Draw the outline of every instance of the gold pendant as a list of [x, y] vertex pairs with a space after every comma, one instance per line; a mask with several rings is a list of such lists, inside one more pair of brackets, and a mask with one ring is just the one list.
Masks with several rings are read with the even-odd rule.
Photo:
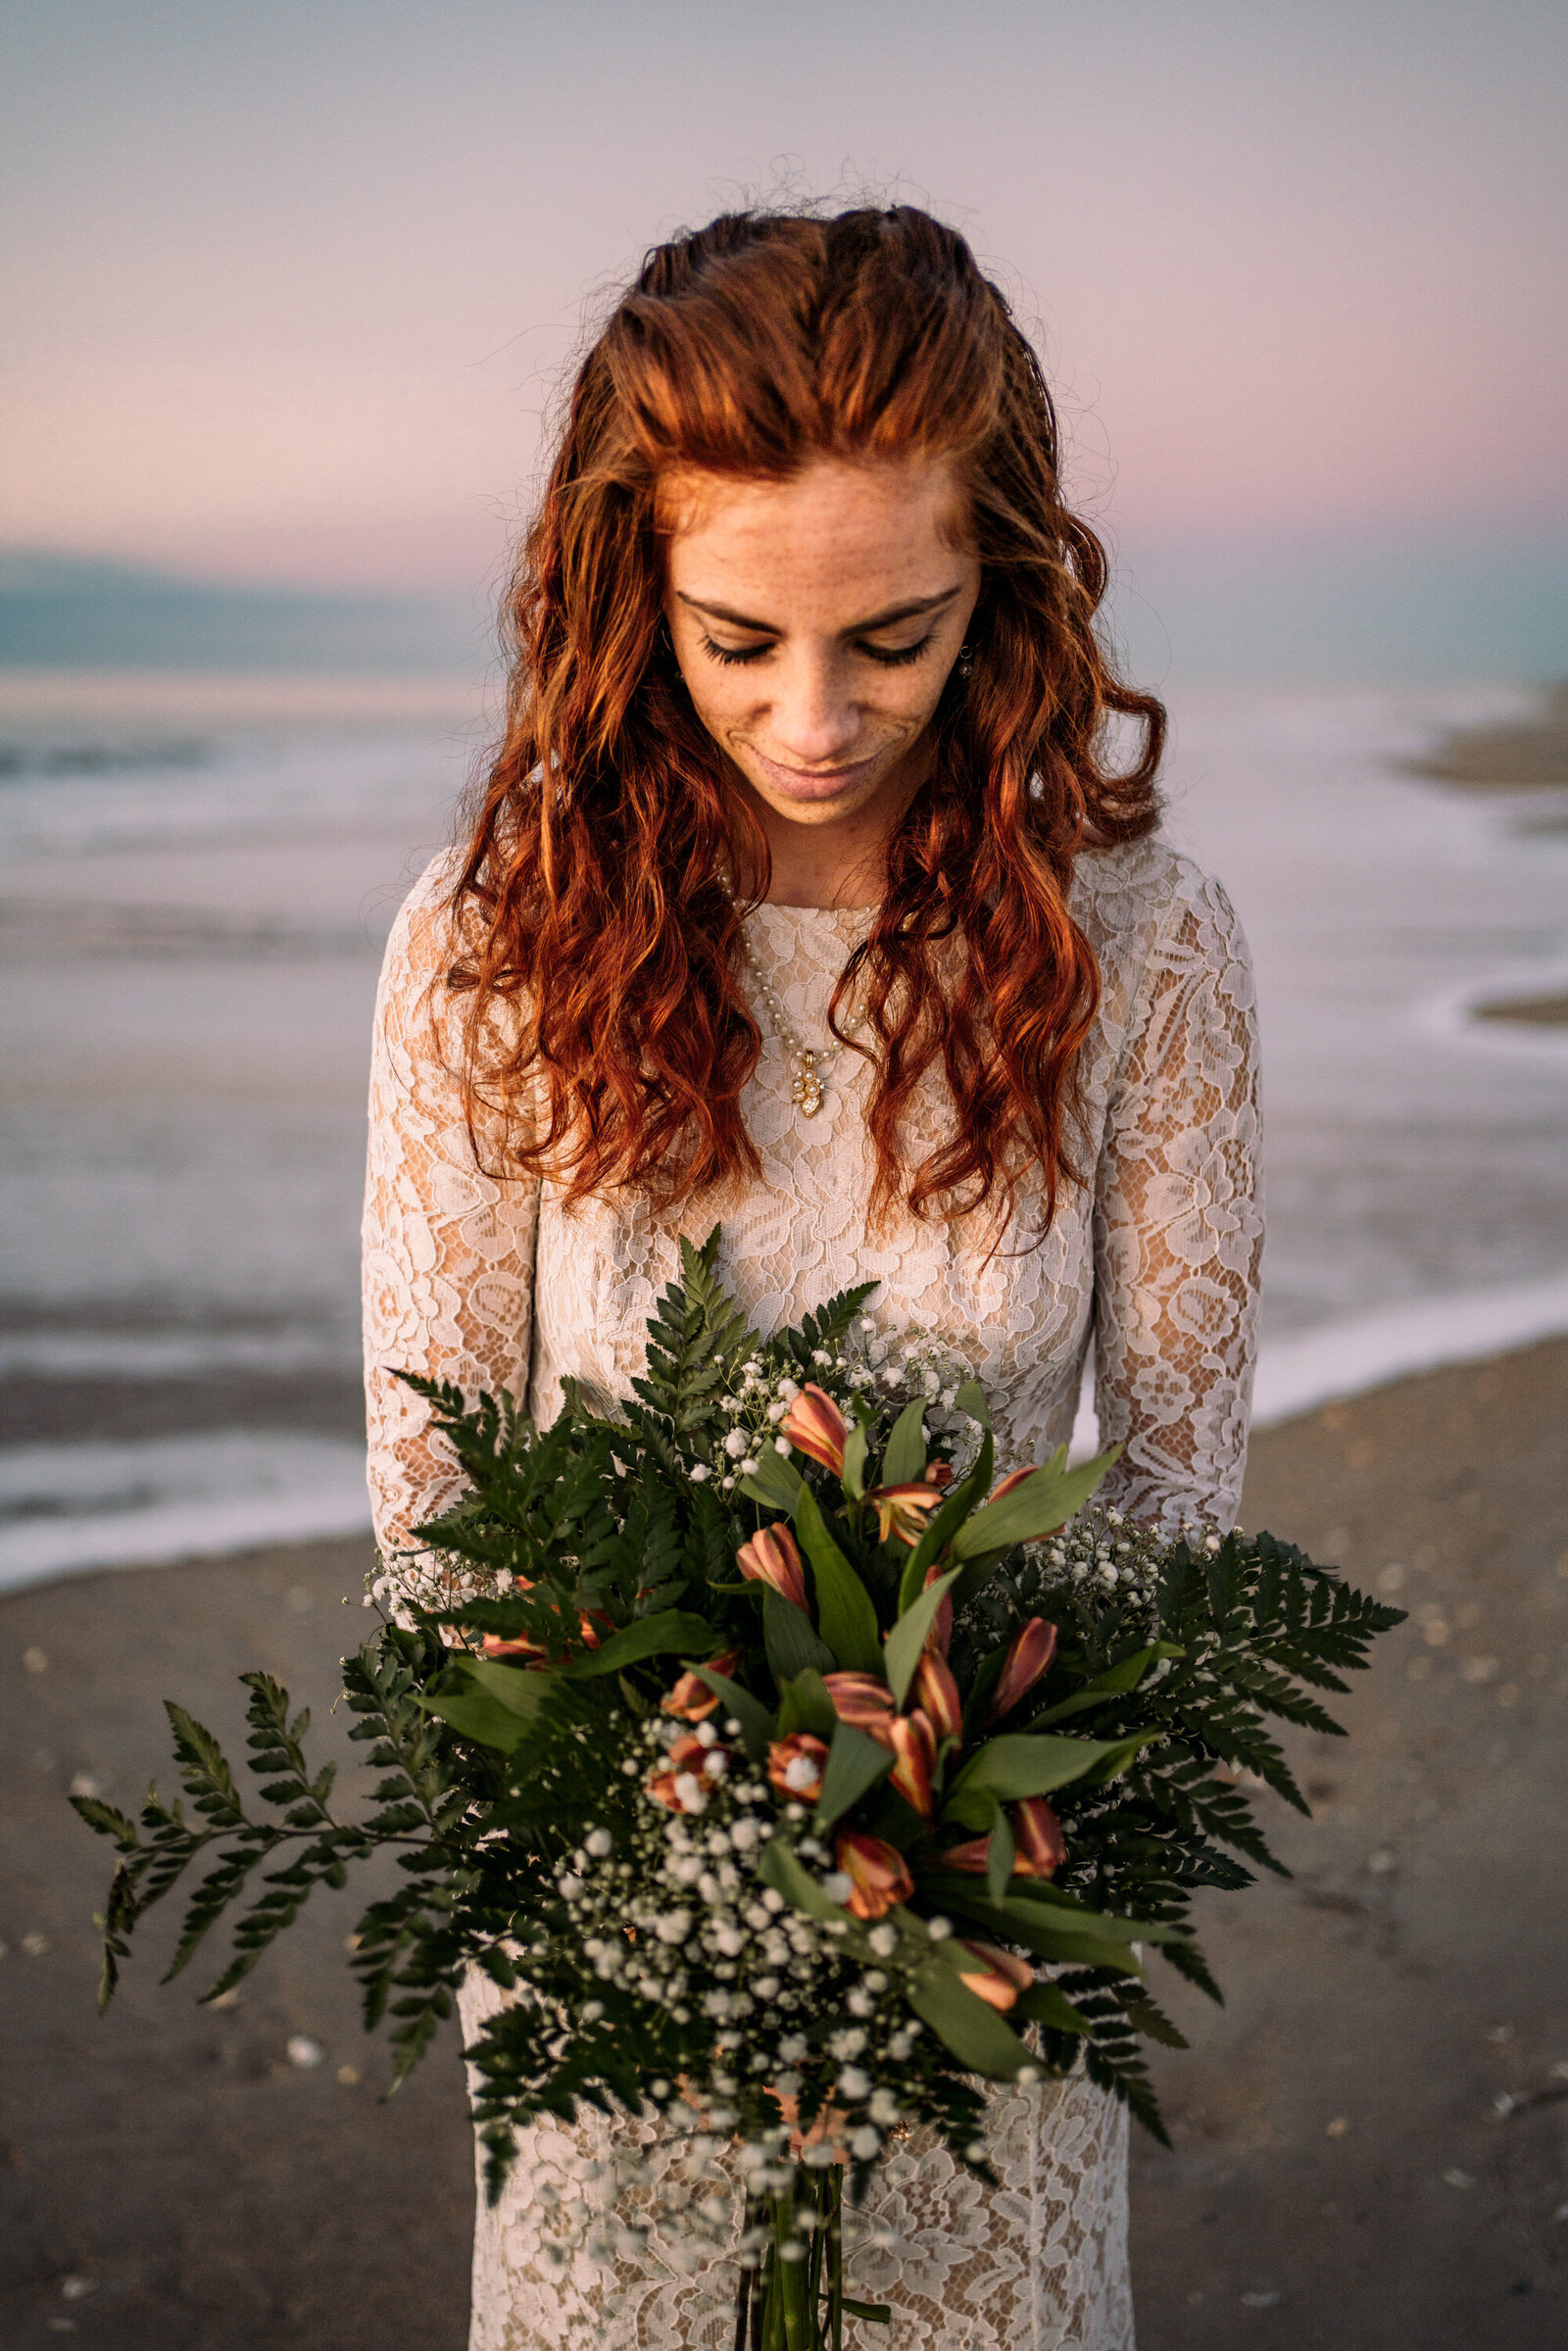
[[797, 1072], [792, 1085], [792, 1102], [808, 1119], [817, 1114], [823, 1100], [823, 1091], [820, 1083], [812, 1071], [806, 1069]]

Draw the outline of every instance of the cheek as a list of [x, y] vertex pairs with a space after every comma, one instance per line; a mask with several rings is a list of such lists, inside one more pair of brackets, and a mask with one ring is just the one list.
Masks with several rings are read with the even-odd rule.
[[887, 672], [875, 705], [888, 716], [907, 724], [923, 724], [929, 720], [939, 704], [949, 663], [917, 663], [911, 670]]
[[710, 729], [717, 730], [743, 715], [752, 699], [747, 689], [747, 674], [744, 669], [729, 671], [709, 661], [698, 661], [683, 666], [683, 674], [693, 707], [702, 722]]

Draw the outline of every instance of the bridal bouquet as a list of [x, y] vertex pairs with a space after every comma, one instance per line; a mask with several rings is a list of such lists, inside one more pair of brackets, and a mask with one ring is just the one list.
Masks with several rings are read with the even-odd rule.
[[[923, 2125], [986, 2179], [985, 2084], [1059, 2077], [1079, 2064], [1163, 2136], [1140, 2050], [1145, 2037], [1182, 2045], [1145, 1980], [1150, 1951], [1218, 1997], [1188, 1922], [1194, 1890], [1250, 1884], [1248, 1861], [1275, 1868], [1237, 1779], [1250, 1774], [1305, 1810], [1266, 1717], [1336, 1730], [1317, 1700], [1398, 1616], [1278, 1541], [1195, 1531], [1173, 1542], [1087, 1504], [1109, 1460], [997, 1472], [984, 1392], [927, 1349], [889, 1356], [851, 1291], [782, 1336], [757, 1339], [713, 1277], [714, 1235], [661, 1301], [634, 1397], [611, 1422], [574, 1393], [542, 1434], [502, 1401], [417, 1381], [468, 1480], [461, 1502], [419, 1533], [436, 1566], [342, 1671], [347, 1703], [382, 1776], [368, 1818], [342, 1818], [282, 1688], [252, 1673], [249, 1744], [265, 1809], [249, 1810], [217, 1741], [181, 1708], [168, 1708], [191, 1814], [151, 1794], [136, 1821], [87, 1796], [75, 1808], [121, 1849], [104, 1918], [106, 2004], [139, 1920], [202, 1857], [214, 1863], [191, 1899], [170, 1974], [236, 1905], [235, 1951], [207, 1999], [242, 1978], [317, 1887], [390, 1847], [403, 1884], [365, 1909], [353, 1952], [369, 2027], [390, 2016], [398, 2080], [416, 2062], [474, 1967], [505, 1994], [468, 2049], [492, 2195], [500, 2192], [519, 2125], [590, 2109], [656, 2117], [688, 2147], [676, 2209], [661, 2216], [692, 2261], [733, 2240], [735, 2178], [744, 2189], [737, 2329], [762, 2351], [837, 2350], [845, 2318], [888, 2315], [845, 2296], [841, 2219], [896, 2134]], [[587, 2237], [601, 2259], [633, 2249], [636, 2154], [609, 2133], [594, 2203], [559, 2209], [561, 2259]]]

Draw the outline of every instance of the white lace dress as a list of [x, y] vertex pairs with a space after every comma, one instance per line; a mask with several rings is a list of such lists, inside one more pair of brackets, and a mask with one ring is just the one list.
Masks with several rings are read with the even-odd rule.
[[[989, 1260], [963, 1226], [914, 1225], [873, 1239], [864, 1228], [870, 1178], [861, 1108], [869, 1072], [857, 1054], [836, 1053], [813, 1119], [792, 1108], [787, 1055], [768, 1032], [742, 1108], [762, 1162], [761, 1177], [724, 1209], [720, 1274], [760, 1332], [794, 1321], [848, 1283], [878, 1281], [867, 1310], [888, 1334], [925, 1334], [971, 1366], [991, 1394], [1003, 1461], [1039, 1458], [1071, 1433], [1084, 1358], [1093, 1340], [1101, 1437], [1125, 1448], [1102, 1494], [1142, 1518], [1233, 1520], [1245, 1459], [1261, 1244], [1253, 987], [1245, 940], [1221, 887], [1156, 840], [1080, 859], [1072, 906], [1102, 962], [1102, 1004], [1081, 1067], [1094, 1164], [1088, 1185], [1066, 1189], [1044, 1244], [1029, 1248], [1031, 1198], [1020, 1199], [1014, 1233]], [[606, 1405], [628, 1393], [657, 1295], [677, 1270], [679, 1229], [700, 1240], [717, 1218], [708, 1202], [665, 1224], [633, 1198], [566, 1209], [551, 1188], [478, 1173], [465, 1127], [449, 1037], [431, 1017], [431, 988], [452, 955], [439, 859], [409, 898], [389, 942], [377, 1009], [365, 1245], [370, 1479], [378, 1539], [389, 1559], [456, 1492], [455, 1469], [394, 1367], [523, 1396], [537, 1421], [553, 1417], [566, 1374]], [[893, 2327], [850, 2328], [852, 2338], [892, 2351], [1131, 2351], [1133, 2328], [1126, 2256], [1126, 2129], [1124, 2111], [1078, 2078], [994, 2098], [989, 2131], [1003, 2186], [987, 2190], [923, 2133], [906, 2139], [881, 2170], [850, 2250], [853, 2293], [894, 2305]], [[530, 2131], [501, 2204], [478, 2212], [471, 2351], [729, 2351], [734, 2271], [721, 2256], [687, 2266], [683, 2244], [659, 2232], [612, 2271], [553, 2254], [553, 2197], [570, 2196], [604, 2147], [604, 2124]], [[762, 906], [750, 934], [803, 1040], [824, 1046], [831, 991], [867, 919], [862, 913]], [[655, 2178], [680, 2154], [646, 2126], [632, 2129]], [[944, 1112], [937, 1080], [917, 1109], [915, 1143], [936, 1138]], [[494, 1989], [480, 1983], [463, 2002], [470, 2034]]]

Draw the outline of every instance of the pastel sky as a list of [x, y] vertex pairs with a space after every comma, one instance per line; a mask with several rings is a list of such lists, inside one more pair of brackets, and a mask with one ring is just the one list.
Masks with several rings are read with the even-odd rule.
[[1568, 42], [1561, 0], [9, 0], [0, 9], [0, 185], [3, 189], [0, 542], [168, 562], [232, 577], [448, 588], [487, 574], [531, 476], [543, 408], [592, 298], [633, 268], [646, 243], [742, 198], [786, 187], [906, 194], [959, 222], [1037, 326], [1069, 422], [1077, 492], [1124, 537], [1561, 532], [1567, 527]]

